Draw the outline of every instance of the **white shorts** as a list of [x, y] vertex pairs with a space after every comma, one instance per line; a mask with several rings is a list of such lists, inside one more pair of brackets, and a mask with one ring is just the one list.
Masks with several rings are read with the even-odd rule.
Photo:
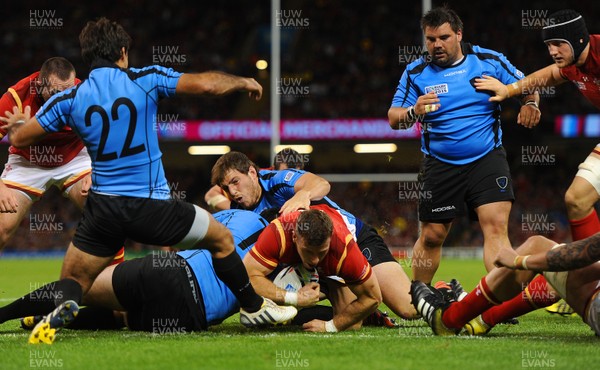
[[[567, 285], [568, 271], [561, 271], [557, 272], [549, 271], [544, 271], [543, 274], [547, 281], [554, 289], [560, 296], [561, 298], [566, 299]], [[558, 244], [552, 247], [552, 249], [563, 246], [564, 244]]]
[[592, 297], [590, 304], [588, 305], [588, 309], [585, 315], [584, 321], [589, 325], [594, 332], [595, 332], [596, 336], [600, 336], [600, 296], [599, 291], [597, 291]]
[[[596, 192], [600, 195], [600, 159], [590, 155], [579, 165], [579, 169], [576, 175], [577, 176], [581, 177], [587, 181], [595, 188]], [[598, 144], [594, 150], [594, 152], [600, 152], [600, 144]]]
[[64, 165], [57, 167], [42, 167], [32, 164], [26, 159], [19, 155], [14, 154], [10, 154], [4, 169], [0, 177], [6, 186], [21, 192], [35, 202], [51, 187], [55, 186], [62, 191], [64, 196], [66, 197], [72, 186], [81, 179], [91, 172], [91, 161], [86, 148], [83, 148], [71, 161]]

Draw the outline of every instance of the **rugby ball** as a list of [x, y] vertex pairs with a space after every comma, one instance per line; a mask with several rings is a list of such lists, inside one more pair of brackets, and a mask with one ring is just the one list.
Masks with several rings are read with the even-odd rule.
[[316, 270], [308, 270], [301, 264], [293, 266], [286, 266], [277, 274], [273, 282], [276, 286], [290, 292], [297, 292], [303, 286], [309, 282], [318, 282], [319, 278], [318, 274]]

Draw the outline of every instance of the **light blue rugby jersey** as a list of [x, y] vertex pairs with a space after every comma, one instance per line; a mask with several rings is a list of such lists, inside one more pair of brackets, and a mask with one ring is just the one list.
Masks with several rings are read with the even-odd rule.
[[150, 66], [140, 69], [132, 68], [123, 70], [113, 63], [102, 62], [93, 65], [88, 79], [76, 86], [55, 95], [37, 112], [36, 118], [47, 132], [57, 132], [65, 125], [70, 126], [82, 139], [88, 150], [92, 163], [92, 191], [100, 193], [134, 197], [164, 199], [170, 198], [170, 192], [164, 173], [159, 146], [156, 125], [158, 99], [174, 95], [176, 86], [182, 74], [171, 69], [158, 66]]
[[460, 165], [470, 163], [484, 156], [492, 150], [502, 145], [502, 131], [500, 125], [500, 107], [498, 103], [488, 101], [490, 93], [476, 91], [473, 84], [475, 79], [485, 75], [494, 77], [506, 85], [522, 79], [524, 75], [509, 62], [504, 55], [495, 51], [463, 43], [462, 48], [465, 58], [455, 66], [441, 67], [427, 62], [424, 56], [407, 66], [401, 78], [392, 102], [392, 107], [407, 107], [415, 105], [418, 97], [432, 91], [438, 94], [440, 107], [438, 111], [426, 114], [422, 124], [421, 150], [425, 153], [453, 165]]
[[[202, 293], [205, 308], [206, 318], [208, 325], [216, 325], [239, 310], [239, 304], [236, 298], [226, 285], [218, 279], [213, 267], [212, 257], [208, 250], [186, 250], [176, 253], [185, 259], [194, 273]], [[249, 211], [239, 210], [225, 210], [214, 214], [215, 219], [225, 225], [232, 233], [236, 247], [236, 251], [242, 259], [252, 247], [268, 222], [258, 214]]]
[[[271, 208], [281, 208], [287, 201], [295, 195], [294, 187], [298, 179], [307, 171], [295, 169], [276, 170], [260, 170], [258, 176], [259, 183], [263, 191], [258, 203], [251, 211], [260, 214], [263, 210]], [[311, 204], [326, 204], [335, 209], [339, 210], [349, 230], [353, 235], [355, 239], [360, 232], [364, 224], [361, 220], [342, 208], [328, 197], [324, 197], [322, 200], [312, 201]], [[231, 209], [241, 209], [240, 205], [231, 201]]]

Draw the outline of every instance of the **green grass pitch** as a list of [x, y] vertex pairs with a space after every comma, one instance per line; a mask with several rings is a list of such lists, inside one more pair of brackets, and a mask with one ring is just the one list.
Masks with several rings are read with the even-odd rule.
[[[402, 321], [400, 329], [364, 328], [360, 331], [339, 333], [332, 335], [303, 333], [288, 326], [266, 330], [247, 330], [239, 324], [237, 315], [204, 333], [161, 335], [126, 331], [104, 332], [62, 330], [53, 345], [27, 345], [28, 333], [20, 328], [17, 319], [0, 325], [0, 369], [49, 368], [78, 369], [137, 369], [269, 369], [292, 368], [329, 369], [479, 369], [563, 368], [582, 369], [594, 368], [593, 362], [600, 357], [600, 341], [579, 317], [560, 317], [540, 311], [521, 317], [519, 325], [500, 325], [485, 337], [435, 337], [423, 321]], [[55, 279], [60, 271], [60, 260], [0, 260], [0, 305], [6, 305], [10, 300]], [[436, 278], [448, 280], [457, 277], [468, 291], [473, 288], [484, 273], [482, 261], [443, 260]]]

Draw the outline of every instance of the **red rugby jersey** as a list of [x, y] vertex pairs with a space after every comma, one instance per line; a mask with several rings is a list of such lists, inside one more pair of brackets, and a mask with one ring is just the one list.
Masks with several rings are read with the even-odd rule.
[[560, 69], [561, 75], [575, 84], [579, 90], [592, 104], [598, 108], [600, 108], [600, 35], [590, 35], [590, 47], [588, 55], [583, 65], [579, 67], [572, 65]]
[[[72, 131], [70, 127], [66, 126], [60, 132], [48, 134], [41, 140], [35, 144], [24, 149], [19, 149], [12, 146], [9, 147], [9, 153], [19, 155], [23, 157], [33, 164], [43, 167], [59, 167], [71, 161], [82, 149], [84, 145], [80, 138]], [[44, 102], [36, 87], [36, 82], [40, 72], [36, 72], [21, 80], [11, 87], [8, 90], [0, 99], [0, 115], [5, 116], [5, 111], [12, 111], [14, 106], [17, 106], [22, 112], [26, 106], [30, 106], [32, 117], [40, 109]], [[0, 128], [0, 139], [6, 135], [6, 131]], [[75, 84], [81, 83], [79, 79], [75, 79]]]
[[[333, 222], [333, 232], [329, 251], [316, 268], [320, 276], [329, 276], [334, 275], [343, 278], [347, 284], [360, 284], [369, 278], [372, 270], [346, 226], [340, 214], [336, 210], [325, 205], [316, 205], [309, 208], [320, 210], [328, 214]], [[266, 227], [249, 253], [261, 264], [267, 268], [274, 269], [278, 264], [295, 265], [302, 262], [292, 239], [292, 231], [295, 227], [296, 223], [301, 211], [297, 211], [278, 218]]]

